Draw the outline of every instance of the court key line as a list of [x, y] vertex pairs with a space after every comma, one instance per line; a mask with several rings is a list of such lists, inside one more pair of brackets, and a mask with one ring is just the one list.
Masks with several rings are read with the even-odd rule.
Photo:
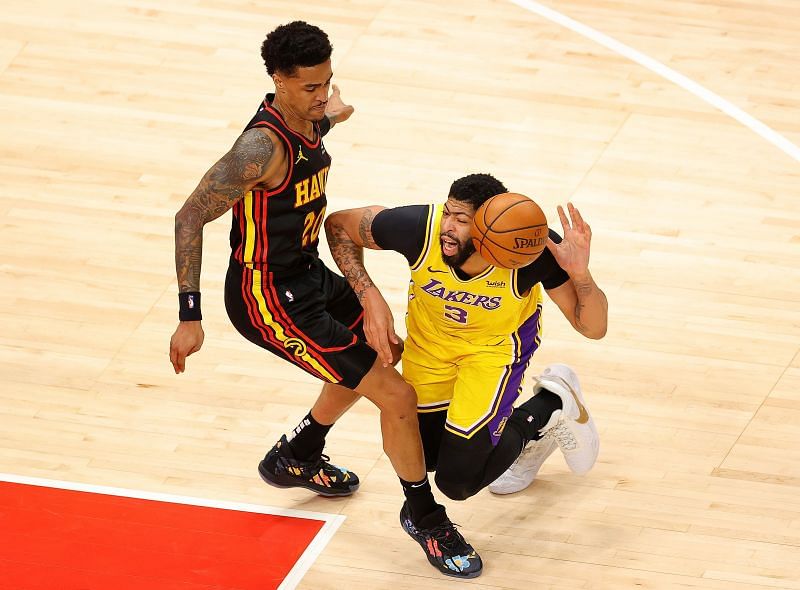
[[800, 163], [800, 148], [783, 136], [762, 122], [720, 96], [662, 63], [615, 39], [575, 20], [559, 12], [532, 0], [509, 0], [514, 4], [571, 30], [637, 63], [683, 88], [744, 125]]
[[174, 495], [165, 493], [140, 491], [121, 488], [46, 479], [4, 473], [0, 473], [0, 482], [4, 482], [123, 497], [213, 508], [262, 514], [310, 519], [324, 521], [323, 525], [279, 586], [277, 590], [293, 590], [320, 554], [345, 519], [344, 515], [336, 515], [284, 508], [264, 506], [244, 503]]

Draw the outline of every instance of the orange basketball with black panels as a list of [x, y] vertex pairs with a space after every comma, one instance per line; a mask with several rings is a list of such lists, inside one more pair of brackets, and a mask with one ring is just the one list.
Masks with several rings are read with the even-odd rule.
[[477, 210], [473, 218], [471, 228], [471, 239], [478, 253], [488, 262], [495, 266], [512, 269], [525, 266], [537, 258], [546, 247], [548, 236], [548, 228], [546, 216], [540, 207], [529, 197], [515, 193], [504, 193], [490, 198]]

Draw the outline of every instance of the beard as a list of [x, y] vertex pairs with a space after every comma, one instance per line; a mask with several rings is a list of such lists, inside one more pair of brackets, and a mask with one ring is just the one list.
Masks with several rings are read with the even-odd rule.
[[[471, 240], [466, 243], [458, 242], [457, 252], [452, 255], [445, 255], [443, 251], [442, 252], [443, 261], [449, 266], [457, 268], [461, 266], [476, 250]], [[453, 239], [451, 235], [447, 238]]]

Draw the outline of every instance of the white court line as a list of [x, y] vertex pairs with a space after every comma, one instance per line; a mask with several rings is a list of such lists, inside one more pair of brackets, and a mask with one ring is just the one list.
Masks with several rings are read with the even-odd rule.
[[264, 506], [237, 502], [223, 501], [120, 488], [45, 479], [0, 473], [0, 482], [6, 482], [124, 497], [222, 509], [281, 516], [319, 520], [325, 522], [321, 528], [279, 586], [277, 590], [293, 590], [330, 540], [345, 519], [344, 515], [336, 515], [291, 509]]
[[532, 0], [509, 0], [513, 3], [577, 33], [637, 63], [683, 88], [744, 125], [780, 149], [794, 159], [800, 162], [800, 148], [783, 136], [730, 102], [676, 71], [648, 56], [596, 30]]

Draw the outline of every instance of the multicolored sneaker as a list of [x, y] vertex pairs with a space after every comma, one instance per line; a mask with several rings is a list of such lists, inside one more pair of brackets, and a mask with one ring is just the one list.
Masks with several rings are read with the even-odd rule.
[[295, 459], [284, 434], [258, 465], [259, 474], [266, 483], [280, 488], [301, 487], [314, 491], [320, 495], [329, 497], [338, 496], [349, 496], [359, 488], [359, 478], [353, 473], [344, 468], [329, 463], [329, 457], [322, 453], [316, 460], [303, 461]]
[[[482, 562], [481, 558], [458, 531], [453, 523], [445, 515], [442, 524], [426, 529], [416, 526], [411, 519], [410, 511], [405, 501], [400, 512], [400, 520], [402, 528], [422, 547], [429, 562], [443, 574], [461, 578], [473, 578], [479, 576], [482, 572]], [[444, 506], [438, 509], [444, 512]]]

